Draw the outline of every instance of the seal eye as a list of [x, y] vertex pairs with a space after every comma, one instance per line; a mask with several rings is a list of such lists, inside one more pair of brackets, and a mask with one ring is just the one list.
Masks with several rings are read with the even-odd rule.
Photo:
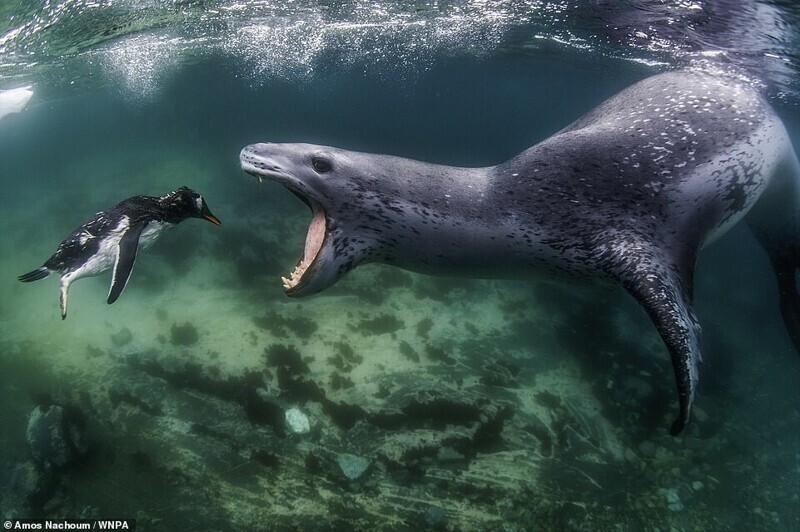
[[311, 162], [312, 166], [317, 173], [324, 173], [328, 172], [332, 170], [332, 166], [331, 162], [327, 159], [319, 156], [313, 156]]

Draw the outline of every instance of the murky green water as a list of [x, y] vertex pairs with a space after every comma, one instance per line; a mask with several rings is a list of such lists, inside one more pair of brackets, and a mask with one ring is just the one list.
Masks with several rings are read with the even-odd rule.
[[[797, 101], [796, 14], [791, 7], [747, 3], [741, 15], [773, 8], [774, 18], [747, 33], [734, 16], [714, 18], [726, 4], [683, 3], [657, 18], [656, 3], [629, 9], [533, 2], [362, 3], [88, 2], [4, 2], [0, 14], [0, 90], [31, 85], [35, 94], [23, 112], [0, 119], [0, 509], [5, 517], [135, 518], [140, 530], [330, 529], [559, 530], [796, 530], [800, 524], [800, 363], [781, 322], [771, 266], [746, 229], [740, 226], [702, 254], [695, 280], [705, 359], [694, 421], [679, 439], [666, 434], [675, 409], [674, 383], [667, 353], [644, 312], [620, 290], [539, 282], [434, 279], [375, 264], [358, 269], [324, 294], [302, 301], [284, 297], [280, 281], [300, 255], [310, 215], [302, 203], [278, 185], [254, 181], [239, 170], [238, 150], [255, 141], [312, 142], [462, 166], [495, 164], [542, 140], [625, 86], [679, 63], [709, 69], [700, 41], [729, 49], [723, 68], [741, 67], [750, 81], [762, 83], [794, 139], [800, 138]], [[189, 220], [170, 230], [138, 260], [130, 284], [117, 304], [105, 304], [110, 274], [77, 281], [71, 289], [69, 319], [60, 321], [56, 279], [22, 285], [15, 277], [40, 265], [67, 234], [94, 214], [133, 194], [161, 195], [184, 184], [202, 193], [223, 226]], [[34, 408], [58, 404], [76, 431], [65, 467], [44, 467], [27, 431]], [[295, 407], [309, 419], [310, 433], [294, 433], [283, 417]]]

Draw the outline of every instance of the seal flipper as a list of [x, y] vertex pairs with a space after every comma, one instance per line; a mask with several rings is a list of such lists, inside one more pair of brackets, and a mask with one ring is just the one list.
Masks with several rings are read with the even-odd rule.
[[126, 286], [130, 277], [136, 259], [139, 242], [139, 238], [146, 224], [145, 223], [130, 226], [124, 233], [119, 241], [117, 255], [114, 268], [111, 285], [108, 296], [107, 303], [112, 304], [119, 298]]
[[779, 257], [771, 256], [773, 267], [778, 281], [780, 311], [787, 331], [797, 351], [800, 355], [800, 289], [797, 285], [796, 276], [796, 271], [800, 270], [800, 247], [789, 253], [787, 259], [783, 260]]
[[628, 276], [622, 280], [623, 285], [645, 309], [658, 331], [670, 354], [678, 390], [679, 406], [679, 415], [670, 428], [670, 432], [674, 437], [683, 430], [689, 419], [698, 380], [698, 367], [702, 360], [700, 348], [700, 328], [692, 306], [692, 284], [694, 261], [688, 258], [682, 269], [668, 259], [662, 258], [663, 252], [648, 254], [643, 253], [627, 260], [630, 265], [626, 270]]
[[800, 270], [800, 162], [790, 147], [785, 161], [777, 168], [770, 184], [747, 215], [747, 220], [756, 238], [767, 253], [772, 265], [778, 285], [780, 310], [787, 332], [796, 350], [800, 355], [800, 288], [798, 284], [797, 275]]

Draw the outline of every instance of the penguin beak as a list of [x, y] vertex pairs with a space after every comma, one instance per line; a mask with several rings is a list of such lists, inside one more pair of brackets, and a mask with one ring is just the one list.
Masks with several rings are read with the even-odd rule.
[[208, 213], [209, 214], [204, 214], [203, 217], [207, 220], [216, 225], [221, 225], [221, 221], [212, 214]]
[[221, 225], [221, 221], [215, 216], [211, 212], [208, 208], [204, 202], [201, 214], [201, 216], [205, 219], [216, 225]]

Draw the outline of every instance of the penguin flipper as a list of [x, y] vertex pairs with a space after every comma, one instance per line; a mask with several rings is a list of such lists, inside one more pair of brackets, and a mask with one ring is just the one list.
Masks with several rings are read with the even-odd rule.
[[117, 255], [114, 267], [111, 285], [107, 300], [108, 304], [112, 304], [119, 298], [126, 286], [130, 277], [136, 259], [139, 242], [139, 238], [146, 224], [137, 224], [131, 226], [125, 231], [120, 240], [118, 246]]

